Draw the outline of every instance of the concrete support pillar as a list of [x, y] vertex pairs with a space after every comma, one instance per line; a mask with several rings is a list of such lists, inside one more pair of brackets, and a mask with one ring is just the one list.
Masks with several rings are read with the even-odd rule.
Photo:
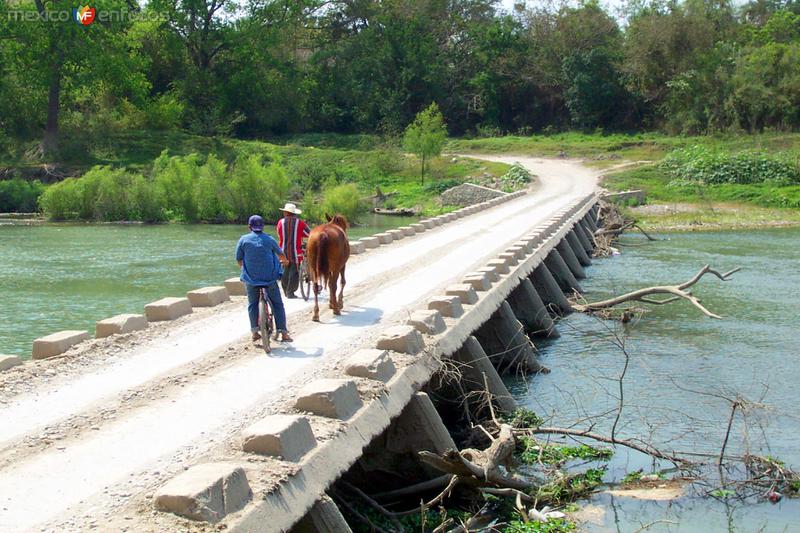
[[587, 254], [591, 255], [594, 249], [593, 240], [591, 236], [586, 228], [583, 223], [580, 221], [576, 223], [574, 228], [579, 239], [585, 250]]
[[571, 246], [566, 238], [564, 238], [557, 244], [556, 249], [559, 253], [573, 275], [578, 279], [586, 279], [586, 274], [581, 264]]
[[564, 315], [572, 311], [570, 304], [558, 284], [558, 283], [548, 268], [545, 263], [540, 263], [534, 270], [530, 276], [530, 279], [536, 291], [552, 314]]
[[571, 293], [574, 291], [583, 292], [583, 291], [574, 275], [572, 273], [557, 249], [552, 249], [544, 261], [546, 265], [563, 291]]
[[578, 260], [583, 267], [589, 266], [592, 264], [591, 260], [579, 239], [576, 232], [575, 227], [567, 234], [566, 238]]
[[522, 280], [521, 284], [510, 294], [507, 300], [517, 318], [523, 325], [529, 334], [550, 338], [558, 338], [559, 334], [555, 327], [554, 323], [542, 299], [537, 292], [530, 280], [526, 278]]
[[542, 368], [538, 361], [532, 345], [526, 334], [523, 326], [516, 318], [509, 304], [504, 301], [498, 310], [490, 319], [475, 332], [476, 337], [493, 363], [500, 373], [504, 373], [508, 371], [516, 372], [519, 368], [529, 372], [540, 372]]
[[502, 411], [511, 414], [517, 406], [515, 401], [511, 395], [477, 339], [473, 336], [469, 336], [463, 346], [453, 354], [452, 358], [460, 363], [459, 368], [461, 372], [463, 386], [469, 391], [483, 391], [488, 387], [488, 392], [492, 395], [494, 404]]
[[381, 435], [377, 437], [364, 449], [355, 469], [351, 470], [349, 474], [353, 483], [363, 487], [382, 480], [393, 479], [399, 487], [410, 483], [429, 480], [442, 474], [438, 471], [420, 461], [418, 455], [419, 451], [429, 451], [440, 454], [448, 450], [457, 448], [429, 396], [423, 392], [417, 392], [410, 400], [402, 412]]
[[[291, 533], [352, 533], [352, 531], [336, 505], [329, 496], [323, 495], [300, 521], [291, 528]], [[269, 530], [268, 525], [264, 530]]]
[[582, 220], [587, 225], [589, 230], [593, 233], [597, 231], [598, 228], [595, 222], [595, 218], [596, 214], [591, 211], [589, 211]]

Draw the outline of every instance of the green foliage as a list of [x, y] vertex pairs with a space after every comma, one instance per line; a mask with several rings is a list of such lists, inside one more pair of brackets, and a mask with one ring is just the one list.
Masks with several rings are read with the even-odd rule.
[[796, 159], [753, 152], [740, 152], [732, 154], [727, 152], [715, 151], [703, 146], [695, 146], [690, 148], [676, 150], [665, 157], [661, 164], [662, 169], [671, 176], [675, 186], [691, 183], [710, 185], [723, 184], [747, 184], [769, 182], [776, 185], [800, 184], [800, 167]]
[[544, 422], [544, 420], [531, 410], [524, 408], [518, 408], [510, 415], [506, 419], [514, 428], [533, 428], [541, 426]]
[[611, 450], [593, 447], [586, 445], [570, 446], [550, 445], [541, 443], [532, 438], [523, 437], [521, 440], [522, 450], [520, 457], [523, 462], [530, 464], [535, 464], [541, 461], [543, 464], [550, 464], [559, 465], [574, 459], [593, 460], [607, 460], [611, 458], [613, 454]]
[[432, 103], [429, 107], [419, 113], [411, 124], [406, 128], [403, 139], [404, 148], [419, 157], [421, 161], [421, 183], [424, 183], [425, 168], [426, 160], [436, 156], [440, 155], [447, 137], [447, 131], [444, 123], [444, 119], [436, 103]]
[[0, 181], [0, 212], [34, 212], [37, 208], [38, 199], [45, 189], [39, 180], [29, 181], [18, 178], [13, 178], [9, 180]]
[[459, 185], [463, 183], [462, 180], [457, 179], [453, 178], [438, 180], [434, 182], [430, 182], [424, 186], [424, 189], [427, 193], [440, 195], [445, 191], [451, 188]]
[[582, 473], [567, 476], [563, 478], [553, 480], [537, 489], [535, 496], [538, 500], [554, 503], [560, 503], [572, 500], [589, 493], [602, 484], [603, 477], [605, 473], [605, 468], [591, 468]]
[[193, 154], [184, 157], [178, 156], [170, 156], [166, 150], [154, 161], [152, 174], [159, 196], [163, 199], [165, 207], [171, 219], [190, 222], [198, 220], [198, 207], [194, 192], [195, 184], [199, 181], [200, 173], [199, 155]]
[[280, 164], [273, 162], [266, 166], [262, 165], [259, 157], [255, 155], [238, 157], [232, 170], [229, 188], [229, 196], [234, 220], [241, 222], [246, 221], [251, 214], [260, 214], [268, 221], [277, 221], [280, 217], [279, 209], [283, 206], [289, 186], [289, 182], [286, 172]]
[[564, 533], [576, 530], [576, 525], [565, 519], [552, 519], [545, 522], [531, 521], [525, 522], [518, 520], [513, 520], [503, 529], [503, 533]]
[[121, 169], [104, 166], [93, 168], [81, 178], [70, 178], [47, 187], [39, 200], [41, 209], [48, 218], [54, 220], [87, 220], [110, 221], [136, 220], [154, 223], [165, 219], [164, 206], [155, 184], [139, 174], [133, 174]]
[[709, 493], [712, 497], [723, 499], [733, 496], [736, 494], [733, 490], [719, 488], [714, 490]]
[[641, 470], [636, 470], [638, 471], [633, 471], [626, 474], [621, 481], [622, 485], [633, 483], [640, 481], [643, 474]]

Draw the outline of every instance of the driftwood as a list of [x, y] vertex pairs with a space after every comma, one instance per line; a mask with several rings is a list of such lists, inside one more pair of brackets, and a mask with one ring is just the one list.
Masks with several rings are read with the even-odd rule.
[[[592, 303], [572, 303], [573, 310], [580, 312], [595, 312], [609, 309], [621, 304], [634, 301], [655, 305], [664, 305], [682, 299], [690, 302], [708, 317], [720, 319], [719, 315], [713, 313], [703, 306], [698, 298], [692, 295], [691, 291], [685, 290], [694, 285], [706, 274], [712, 274], [723, 281], [728, 281], [732, 275], [740, 270], [739, 266], [725, 273], [720, 273], [706, 264], [697, 274], [687, 281], [676, 285], [654, 286], [639, 289], [617, 297]], [[649, 297], [658, 294], [672, 295], [664, 299], [657, 299]]]

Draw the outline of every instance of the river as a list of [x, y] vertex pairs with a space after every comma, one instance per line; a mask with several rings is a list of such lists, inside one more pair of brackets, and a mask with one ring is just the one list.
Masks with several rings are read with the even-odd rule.
[[[642, 436], [665, 448], [719, 454], [732, 405], [714, 394], [733, 397], [737, 394], [763, 405], [750, 408], [747, 427], [751, 452], [778, 457], [792, 467], [800, 469], [800, 414], [799, 359], [800, 229], [674, 234], [666, 240], [648, 243], [639, 237], [625, 237], [621, 256], [596, 260], [583, 284], [589, 302], [650, 285], [675, 284], [691, 278], [706, 262], [722, 272], [737, 266], [743, 269], [726, 283], [707, 275], [693, 290], [709, 309], [723, 316], [722, 321], [707, 318], [685, 301], [657, 308], [635, 323], [620, 325], [575, 313], [559, 323], [561, 339], [537, 344], [543, 361], [553, 372], [514, 383], [511, 389], [520, 404], [532, 409], [555, 425], [564, 426], [616, 407], [619, 376], [626, 358], [613, 341], [622, 339], [631, 361], [624, 381], [624, 407], [617, 433], [623, 437]], [[687, 496], [674, 501], [649, 502], [600, 494], [590, 500], [597, 514], [588, 531], [636, 531], [649, 523], [648, 531], [710, 532], [715, 531], [800, 531], [800, 506], [797, 500], [741, 505], [729, 501]], [[649, 458], [620, 450], [609, 465], [605, 481], [618, 481], [626, 470], [652, 471]], [[735, 454], [744, 452], [742, 417], [737, 415], [727, 453]], [[596, 422], [595, 431], [609, 433], [613, 415]]]
[[[26, 225], [0, 224], [0, 354], [18, 355], [28, 359], [34, 338], [65, 329], [87, 329], [93, 333], [95, 321], [122, 313], [142, 313], [144, 304], [168, 296], [183, 296], [189, 290], [210, 285], [219, 285], [227, 278], [238, 276], [238, 268], [234, 259], [234, 250], [238, 237], [248, 229], [238, 225], [175, 224], [153, 225], [131, 224], [58, 224]], [[365, 224], [350, 229], [349, 236], [355, 238], [416, 222], [416, 218], [373, 215], [364, 220]]]

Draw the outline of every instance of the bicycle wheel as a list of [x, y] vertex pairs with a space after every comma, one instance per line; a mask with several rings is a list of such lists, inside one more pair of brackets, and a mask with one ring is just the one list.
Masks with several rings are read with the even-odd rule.
[[306, 266], [306, 262], [302, 261], [299, 266], [298, 276], [301, 294], [304, 300], [308, 301], [310, 294], [310, 278], [309, 278]]
[[259, 313], [258, 320], [259, 330], [261, 335], [262, 345], [266, 353], [270, 353], [271, 349], [270, 344], [270, 336], [272, 328], [272, 320], [268, 309], [268, 305], [262, 288], [259, 298]]

